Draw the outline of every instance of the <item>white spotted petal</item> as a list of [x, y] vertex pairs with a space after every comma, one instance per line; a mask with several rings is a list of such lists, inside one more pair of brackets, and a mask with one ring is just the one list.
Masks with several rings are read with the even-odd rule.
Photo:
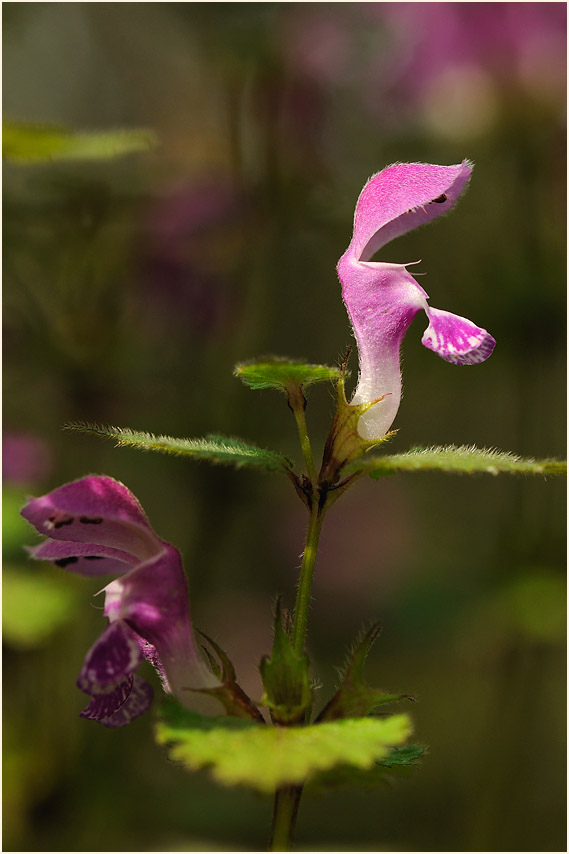
[[458, 365], [471, 365], [478, 364], [486, 360], [492, 353], [496, 343], [494, 338], [485, 330], [466, 318], [441, 310], [429, 307], [425, 310], [430, 321], [422, 339], [422, 344], [448, 362]]

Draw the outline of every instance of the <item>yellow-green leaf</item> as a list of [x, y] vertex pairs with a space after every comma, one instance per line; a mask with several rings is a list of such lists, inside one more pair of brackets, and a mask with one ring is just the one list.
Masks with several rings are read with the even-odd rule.
[[285, 727], [256, 724], [229, 718], [207, 718], [167, 703], [164, 718], [157, 726], [157, 741], [169, 745], [169, 756], [191, 771], [208, 767], [213, 778], [222, 784], [252, 787], [265, 794], [271, 794], [282, 785], [297, 785], [339, 765], [371, 770], [377, 762], [387, 757], [392, 747], [402, 745], [411, 732], [411, 722], [405, 714], [382, 718], [358, 718], [304, 726]]

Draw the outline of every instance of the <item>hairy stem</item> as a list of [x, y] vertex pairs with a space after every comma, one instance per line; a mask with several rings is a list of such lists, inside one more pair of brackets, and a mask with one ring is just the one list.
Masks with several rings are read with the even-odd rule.
[[309, 522], [299, 581], [293, 622], [292, 637], [293, 648], [298, 656], [302, 656], [304, 651], [311, 598], [311, 592], [319, 539], [325, 511], [319, 506], [317, 502], [313, 501], [310, 511]]

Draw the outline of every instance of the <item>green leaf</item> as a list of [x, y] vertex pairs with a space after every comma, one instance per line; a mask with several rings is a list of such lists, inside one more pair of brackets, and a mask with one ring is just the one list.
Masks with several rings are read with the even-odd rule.
[[373, 644], [379, 635], [380, 629], [379, 624], [374, 624], [355, 645], [346, 665], [341, 684], [336, 693], [318, 716], [317, 721], [327, 721], [345, 718], [353, 718], [369, 714], [381, 705], [405, 699], [413, 700], [407, 695], [391, 694], [372, 688], [366, 683], [363, 672], [365, 661]]
[[299, 361], [290, 361], [284, 358], [268, 357], [262, 361], [237, 364], [234, 369], [234, 374], [240, 378], [246, 385], [255, 390], [273, 388], [288, 392], [293, 387], [306, 387], [317, 382], [338, 380], [342, 373], [341, 368], [322, 365], [307, 364]]
[[237, 467], [247, 466], [261, 468], [272, 471], [281, 471], [288, 475], [292, 468], [291, 461], [276, 452], [263, 449], [239, 439], [215, 435], [195, 439], [177, 438], [136, 431], [126, 428], [107, 427], [80, 423], [66, 424], [66, 428], [115, 440], [118, 446], [127, 446], [147, 451], [154, 451], [201, 460], [205, 460], [214, 464], [233, 465]]
[[415, 767], [418, 759], [422, 757], [425, 752], [425, 747], [421, 745], [408, 745], [401, 747], [393, 748], [385, 759], [377, 763], [386, 768], [408, 767], [410, 766]]
[[211, 638], [202, 632], [198, 632], [212, 648], [218, 657], [220, 663], [217, 663], [207, 647], [203, 648], [210, 661], [212, 670], [221, 682], [218, 687], [206, 689], [199, 689], [201, 693], [209, 694], [218, 698], [225, 708], [228, 715], [240, 718], [252, 719], [264, 723], [263, 717], [255, 703], [250, 699], [236, 681], [236, 674], [234, 666], [224, 650]]
[[501, 473], [524, 474], [559, 475], [566, 474], [567, 468], [566, 461], [550, 459], [536, 460], [529, 458], [521, 458], [511, 453], [488, 449], [478, 449], [473, 446], [446, 446], [448, 447], [415, 448], [403, 454], [380, 456], [372, 456], [361, 459], [347, 466], [344, 471], [346, 474], [359, 472], [368, 473], [373, 479], [403, 471], [439, 471], [462, 474], [487, 473], [495, 476]]
[[328, 771], [319, 773], [312, 778], [309, 785], [314, 792], [331, 788], [352, 788], [356, 786], [369, 789], [381, 785], [387, 785], [397, 778], [409, 776], [418, 766], [418, 760], [424, 755], [425, 747], [418, 745], [410, 745], [391, 749], [385, 759], [375, 763], [371, 769], [364, 770], [348, 765], [339, 765]]
[[235, 718], [205, 718], [170, 702], [165, 704], [163, 720], [158, 723], [156, 732], [158, 743], [169, 745], [169, 756], [191, 771], [207, 767], [214, 779], [223, 784], [248, 786], [270, 795], [280, 786], [301, 784], [315, 775], [341, 764], [361, 769], [372, 769], [374, 763], [387, 757], [391, 748], [403, 744], [412, 729], [408, 716], [400, 715], [380, 719], [372, 718], [351, 719], [299, 727], [267, 726]]
[[77, 593], [63, 578], [53, 578], [36, 572], [31, 573], [22, 568], [4, 566], [2, 586], [2, 632], [4, 640], [16, 647], [30, 648], [40, 645], [55, 631], [72, 618], [77, 600]]
[[73, 160], [88, 159], [105, 160], [136, 152], [147, 151], [157, 146], [157, 139], [152, 131], [144, 129], [124, 129], [89, 133], [77, 132], [55, 125], [41, 125], [25, 122], [3, 121], [3, 159], [24, 163], [29, 163], [60, 160]]

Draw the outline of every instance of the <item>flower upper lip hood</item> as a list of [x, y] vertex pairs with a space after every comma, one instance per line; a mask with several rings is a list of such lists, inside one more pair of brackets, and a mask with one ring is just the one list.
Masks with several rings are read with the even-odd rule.
[[393, 164], [375, 175], [366, 183], [357, 201], [354, 222], [353, 238], [345, 255], [360, 261], [369, 261], [376, 251], [393, 239], [435, 218], [451, 208], [469, 181], [473, 166], [467, 159], [460, 164], [453, 166], [441, 166], [417, 163], [411, 164]]
[[435, 218], [452, 207], [468, 182], [472, 171], [472, 164], [465, 159], [460, 165], [444, 166], [416, 163], [391, 165], [372, 177], [363, 188], [356, 205], [352, 241], [337, 265], [343, 297], [352, 324], [358, 347], [360, 366], [359, 381], [352, 400], [354, 405], [384, 398], [360, 417], [357, 430], [364, 439], [376, 440], [387, 433], [396, 415], [401, 397], [401, 378], [399, 355], [402, 340], [415, 315], [422, 309], [427, 313], [429, 324], [421, 342], [447, 361], [460, 365], [479, 363], [490, 357], [496, 342], [488, 332], [465, 318], [430, 307], [427, 302], [428, 296], [406, 269], [406, 265], [370, 261], [375, 252], [391, 240]]
[[207, 665], [196, 644], [190, 620], [187, 582], [178, 550], [156, 535], [138, 501], [124, 485], [107, 476], [89, 476], [63, 486], [39, 498], [31, 498], [21, 514], [48, 540], [29, 550], [34, 558], [50, 560], [63, 568], [88, 576], [115, 575], [116, 579], [106, 586], [104, 613], [110, 623], [87, 654], [77, 684], [91, 699], [82, 715], [113, 727], [125, 725], [148, 709], [152, 699], [152, 687], [134, 673], [144, 657], [158, 669], [165, 690], [174, 693], [183, 705], [192, 705], [196, 695], [187, 689], [211, 689], [221, 685]]

